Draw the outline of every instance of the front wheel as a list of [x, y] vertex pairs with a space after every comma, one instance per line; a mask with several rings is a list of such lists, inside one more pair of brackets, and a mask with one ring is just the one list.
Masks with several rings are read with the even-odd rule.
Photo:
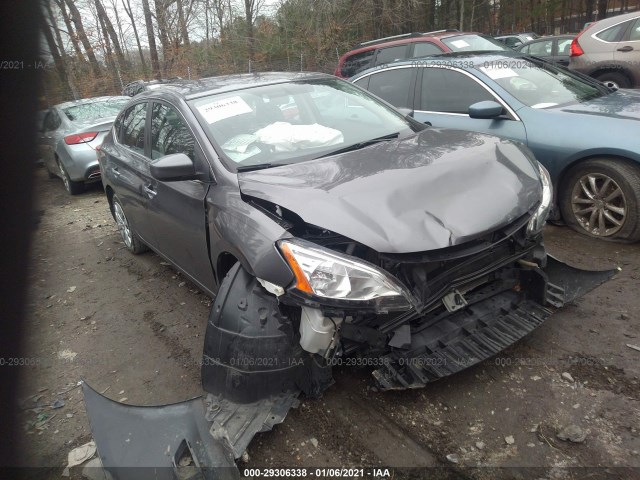
[[566, 175], [559, 192], [559, 205], [564, 221], [576, 231], [598, 238], [631, 242], [640, 240], [640, 166], [623, 160], [601, 158], [584, 161], [572, 168]]
[[133, 254], [138, 254], [147, 250], [148, 248], [137, 235], [130, 224], [123, 210], [122, 205], [117, 196], [114, 195], [113, 200], [113, 212], [117, 225], [126, 248]]

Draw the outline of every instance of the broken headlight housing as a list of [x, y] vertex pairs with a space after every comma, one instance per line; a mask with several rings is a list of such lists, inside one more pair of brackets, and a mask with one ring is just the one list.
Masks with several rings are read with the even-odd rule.
[[531, 218], [527, 226], [527, 236], [533, 236], [541, 232], [549, 215], [552, 202], [552, 183], [548, 172], [538, 161], [538, 166], [543, 189], [542, 192], [542, 200], [537, 210]]
[[406, 310], [410, 308], [411, 295], [393, 276], [365, 261], [344, 255], [303, 240], [295, 239], [289, 239], [278, 242], [278, 246], [294, 274], [296, 281], [293, 289], [305, 297], [309, 296], [320, 303], [335, 306], [373, 308], [377, 311]]

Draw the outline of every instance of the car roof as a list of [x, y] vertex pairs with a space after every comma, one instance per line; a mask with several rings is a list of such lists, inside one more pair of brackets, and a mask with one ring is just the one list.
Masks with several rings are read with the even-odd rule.
[[156, 97], [160, 94], [171, 94], [189, 100], [214, 94], [223, 93], [246, 88], [313, 79], [337, 79], [334, 76], [322, 73], [308, 72], [293, 73], [289, 72], [264, 72], [260, 73], [240, 74], [211, 77], [195, 80], [183, 80], [179, 83], [155, 85], [153, 89], [145, 91], [135, 96], [136, 100], [151, 97]]
[[557, 39], [571, 39], [575, 38], [576, 34], [561, 34], [563, 35], [545, 36], [530, 40], [522, 44], [517, 47], [518, 50], [528, 45], [545, 41]]
[[443, 30], [431, 32], [409, 34], [400, 38], [402, 36], [384, 38], [358, 44], [344, 54], [341, 58], [363, 52], [374, 50], [378, 48], [410, 44], [411, 43], [430, 42], [458, 36], [475, 35], [487, 37], [488, 35], [478, 32], [471, 31], [467, 32], [455, 30]]
[[594, 22], [590, 25], [591, 28], [595, 25], [599, 27], [604, 26], [614, 25], [625, 21], [631, 19], [633, 19], [640, 16], [640, 11], [637, 11], [605, 18]]

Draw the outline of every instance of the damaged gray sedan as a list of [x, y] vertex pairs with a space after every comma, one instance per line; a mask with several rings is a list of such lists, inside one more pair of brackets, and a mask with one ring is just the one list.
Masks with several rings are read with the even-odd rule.
[[[196, 284], [215, 298], [204, 343], [202, 382], [208, 397], [163, 407], [133, 407], [110, 401], [84, 385], [87, 408], [101, 459], [117, 478], [125, 478], [129, 466], [165, 467], [166, 478], [180, 477], [180, 468], [233, 467], [255, 434], [281, 422], [300, 394], [316, 397], [332, 384], [332, 368], [350, 357], [370, 366], [379, 389], [418, 388], [489, 358], [531, 332], [558, 308], [606, 280], [613, 272], [581, 272], [546, 255], [541, 233], [552, 202], [549, 175], [524, 146], [481, 133], [424, 127], [356, 86], [322, 74], [260, 74], [207, 79], [178, 86], [168, 86], [137, 95], [118, 118], [99, 152], [105, 190], [126, 247], [135, 254], [149, 247], [176, 266]], [[215, 474], [234, 476], [238, 472], [233, 468]]]

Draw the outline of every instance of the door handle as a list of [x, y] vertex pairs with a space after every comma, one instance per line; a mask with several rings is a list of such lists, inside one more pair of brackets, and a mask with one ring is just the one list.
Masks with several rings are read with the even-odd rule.
[[113, 168], [112, 166], [112, 171], [115, 176], [117, 176], [121, 175], [121, 174], [118, 169], [118, 168], [114, 166]]
[[156, 192], [151, 185], [147, 185], [143, 187], [143, 189], [149, 198], [153, 198], [157, 194], [157, 190]]
[[617, 49], [617, 51], [624, 52], [628, 52], [634, 50], [634, 48], [632, 46], [628, 45]]

